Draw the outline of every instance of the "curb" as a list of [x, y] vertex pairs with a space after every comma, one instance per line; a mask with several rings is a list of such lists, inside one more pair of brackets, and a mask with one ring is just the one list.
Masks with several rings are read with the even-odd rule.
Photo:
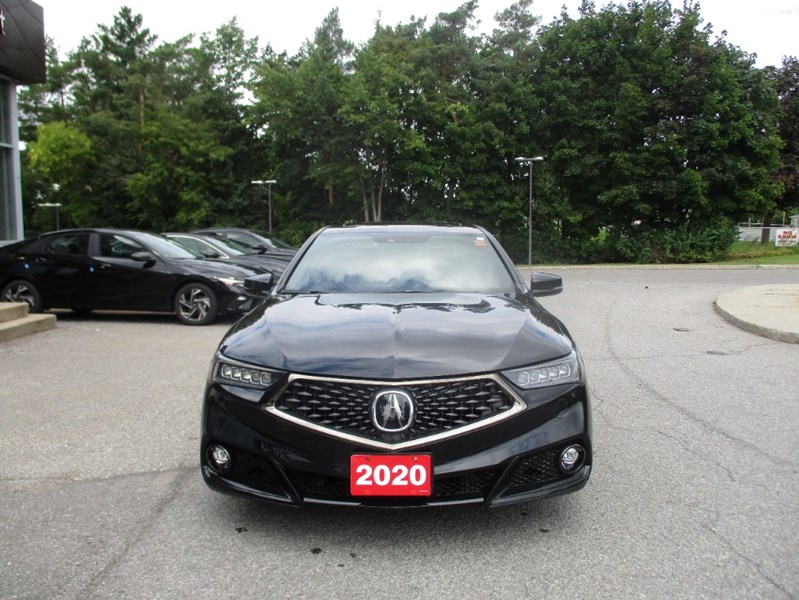
[[799, 298], [799, 285], [789, 284], [787, 285], [776, 285], [754, 286], [731, 291], [721, 295], [714, 302], [714, 310], [726, 320], [743, 330], [766, 338], [785, 343], [799, 344], [799, 302], [794, 303], [794, 298]]
[[717, 313], [730, 323], [745, 331], [767, 338], [777, 341], [787, 343], [799, 344], [799, 334], [779, 330], [759, 325], [739, 318], [718, 305], [718, 301], [713, 305]]

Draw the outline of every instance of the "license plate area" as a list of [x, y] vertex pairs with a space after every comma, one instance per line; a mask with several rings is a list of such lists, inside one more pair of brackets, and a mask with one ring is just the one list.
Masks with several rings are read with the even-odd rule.
[[432, 477], [431, 454], [399, 454], [395, 455], [381, 454], [357, 454], [351, 456], [350, 491], [352, 496], [430, 496], [432, 492]]

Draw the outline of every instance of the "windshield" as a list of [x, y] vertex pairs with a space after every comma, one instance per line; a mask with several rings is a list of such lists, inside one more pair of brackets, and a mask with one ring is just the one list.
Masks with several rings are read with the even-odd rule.
[[236, 242], [233, 240], [224, 240], [215, 238], [209, 243], [222, 249], [231, 256], [239, 256], [251, 254], [251, 249], [246, 246]]
[[149, 247], [150, 250], [162, 258], [179, 259], [195, 259], [196, 256], [177, 243], [164, 237], [146, 233], [140, 233], [138, 239]]
[[276, 237], [269, 234], [263, 234], [259, 233], [266, 241], [270, 243], [271, 247], [275, 248], [284, 249], [293, 249], [293, 246], [282, 240]]
[[256, 235], [260, 239], [260, 243], [274, 249], [294, 249], [293, 246], [269, 233], [258, 230], [252, 230], [252, 233]]
[[450, 292], [504, 293], [514, 291], [513, 279], [494, 248], [484, 235], [474, 232], [456, 232], [445, 230], [440, 233], [388, 230], [381, 231], [332, 231], [322, 233], [308, 249], [286, 283], [285, 291], [290, 293], [417, 292], [445, 291]]

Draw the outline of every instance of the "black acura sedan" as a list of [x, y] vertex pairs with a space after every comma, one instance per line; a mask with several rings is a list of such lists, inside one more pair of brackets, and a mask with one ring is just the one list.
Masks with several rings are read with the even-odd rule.
[[211, 488], [291, 505], [320, 504], [405, 507], [480, 503], [492, 507], [579, 490], [587, 483], [592, 467], [591, 423], [588, 393], [582, 361], [566, 327], [538, 303], [535, 296], [559, 293], [562, 281], [554, 275], [534, 274], [529, 288], [496, 240], [483, 228], [433, 225], [366, 225], [323, 229], [311, 236], [264, 303], [235, 324], [219, 345], [209, 373], [202, 416], [201, 473]]
[[245, 286], [245, 280], [258, 275], [255, 271], [222, 263], [199, 260], [178, 245], [158, 235], [135, 231], [108, 229], [81, 229], [52, 232], [0, 248], [0, 301], [27, 302], [32, 313], [52, 308], [68, 308], [80, 313], [98, 310], [116, 310], [174, 312], [184, 324], [203, 325], [213, 322], [218, 315], [244, 313], [263, 299], [263, 295]]

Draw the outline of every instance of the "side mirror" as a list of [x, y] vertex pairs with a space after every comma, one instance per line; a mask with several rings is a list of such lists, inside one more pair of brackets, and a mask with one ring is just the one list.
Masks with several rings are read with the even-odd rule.
[[261, 295], [265, 295], [272, 289], [274, 282], [274, 275], [270, 272], [249, 277], [244, 280], [244, 288], [253, 293]]
[[139, 251], [131, 254], [130, 257], [133, 260], [139, 262], [155, 262], [155, 256], [149, 252], [143, 251]]
[[531, 284], [530, 288], [533, 295], [537, 297], [556, 295], [563, 291], [562, 277], [548, 273], [534, 272], [531, 276]]

